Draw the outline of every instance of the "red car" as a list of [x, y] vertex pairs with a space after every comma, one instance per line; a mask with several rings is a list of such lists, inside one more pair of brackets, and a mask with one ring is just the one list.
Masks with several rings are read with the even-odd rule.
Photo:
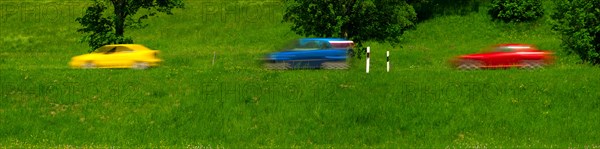
[[554, 58], [552, 52], [537, 49], [534, 45], [522, 44], [501, 44], [493, 47], [487, 52], [465, 55], [460, 56], [453, 60], [452, 59], [452, 64], [457, 68], [463, 70], [473, 69], [492, 68], [507, 68], [514, 67], [531, 69], [538, 68], [542, 68], [552, 63]]

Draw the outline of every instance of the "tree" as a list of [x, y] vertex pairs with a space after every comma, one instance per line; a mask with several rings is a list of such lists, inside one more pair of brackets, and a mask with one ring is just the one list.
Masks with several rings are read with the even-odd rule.
[[283, 17], [284, 21], [292, 23], [291, 30], [300, 35], [307, 36], [332, 37], [339, 37], [353, 40], [357, 45], [359, 57], [361, 53], [365, 53], [362, 47], [362, 43], [367, 41], [388, 42], [395, 44], [399, 42], [401, 35], [407, 30], [413, 27], [416, 20], [416, 14], [413, 8], [403, 0], [286, 0], [286, 10]]
[[600, 0], [559, 0], [555, 11], [552, 15], [553, 23], [553, 30], [558, 31], [562, 37], [562, 46], [570, 53], [576, 53], [584, 62], [588, 62], [594, 64], [600, 64]]
[[[128, 28], [142, 28], [148, 25], [142, 23], [142, 20], [146, 19], [159, 13], [164, 13], [169, 15], [173, 14], [171, 10], [175, 8], [183, 8], [184, 6], [182, 0], [93, 0], [93, 4], [87, 8], [84, 16], [78, 18], [75, 20], [84, 26], [76, 31], [86, 34], [82, 39], [83, 42], [87, 42], [91, 49], [92, 50], [107, 44], [112, 44], [133, 43], [133, 40], [129, 37], [124, 37], [125, 29]], [[141, 8], [147, 10], [142, 13], [137, 14]], [[112, 12], [106, 10], [110, 7], [112, 7]]]
[[419, 22], [441, 15], [465, 15], [472, 12], [477, 12], [482, 4], [487, 3], [487, 0], [407, 0], [408, 3], [414, 7]]
[[492, 0], [491, 7], [488, 12], [493, 19], [501, 20], [505, 22], [523, 22], [536, 20], [540, 18], [544, 15], [544, 11], [541, 0]]

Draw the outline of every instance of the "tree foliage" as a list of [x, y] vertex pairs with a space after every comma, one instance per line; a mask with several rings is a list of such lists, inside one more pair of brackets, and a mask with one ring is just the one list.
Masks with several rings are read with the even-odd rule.
[[[85, 14], [81, 17], [79, 17], [75, 20], [83, 26], [76, 31], [86, 34], [82, 39], [83, 42], [87, 42], [91, 49], [92, 50], [107, 44], [133, 43], [132, 38], [124, 36], [125, 28], [142, 28], [146, 26], [141, 21], [155, 15], [158, 13], [164, 13], [172, 16], [172, 9], [177, 8], [183, 8], [184, 5], [182, 0], [93, 0], [92, 5], [87, 8]], [[140, 9], [145, 9], [144, 13], [138, 13]], [[112, 11], [108, 9], [112, 7]]]
[[407, 0], [409, 4], [413, 6], [417, 15], [418, 20], [421, 21], [432, 18], [439, 15], [465, 15], [471, 12], [479, 11], [480, 6], [488, 0]]
[[357, 43], [358, 54], [363, 53], [362, 43], [368, 41], [398, 43], [401, 35], [407, 30], [415, 26], [416, 14], [414, 10], [405, 0], [286, 0], [286, 10], [284, 16], [284, 21], [292, 23], [291, 30], [300, 35], [307, 36], [330, 37], [340, 37], [350, 39]]
[[555, 11], [552, 15], [553, 23], [553, 29], [559, 32], [562, 36], [562, 46], [570, 53], [576, 53], [584, 62], [588, 62], [594, 64], [600, 64], [600, 0], [559, 0]]
[[492, 0], [491, 7], [488, 12], [493, 19], [501, 20], [507, 22], [520, 22], [531, 21], [536, 20], [540, 18], [544, 15], [544, 10], [542, 5], [541, 0]]

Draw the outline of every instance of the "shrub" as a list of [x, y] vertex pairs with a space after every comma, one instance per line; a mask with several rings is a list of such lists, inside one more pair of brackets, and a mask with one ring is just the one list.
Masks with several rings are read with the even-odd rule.
[[422, 21], [433, 18], [437, 16], [450, 15], [464, 15], [468, 14], [472, 12], [478, 12], [480, 5], [484, 4], [486, 0], [408, 0], [407, 2], [413, 6], [417, 15], [418, 21]]
[[562, 46], [570, 53], [576, 53], [584, 62], [588, 62], [594, 64], [600, 64], [600, 0], [562, 0], [557, 2], [556, 11], [552, 14], [553, 24], [552, 28], [560, 33], [562, 38]]
[[505, 22], [520, 22], [531, 21], [536, 20], [540, 18], [544, 15], [543, 8], [542, 3], [541, 5], [541, 0], [492, 0], [491, 7], [488, 12], [494, 20], [501, 20]]

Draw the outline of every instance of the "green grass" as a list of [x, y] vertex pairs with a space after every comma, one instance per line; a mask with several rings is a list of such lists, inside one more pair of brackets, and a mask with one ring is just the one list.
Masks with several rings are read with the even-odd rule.
[[[165, 63], [158, 68], [141, 71], [122, 69], [77, 70], [68, 68], [70, 57], [87, 52], [87, 45], [76, 42], [81, 35], [75, 32], [79, 25], [74, 21], [85, 8], [84, 2], [38, 1], [20, 2], [1, 1], [0, 6], [0, 35], [0, 84], [0, 147], [188, 147], [281, 147], [398, 147], [402, 148], [483, 147], [560, 147], [599, 147], [598, 132], [600, 113], [599, 68], [578, 64], [576, 58], [562, 53], [558, 36], [551, 32], [546, 20], [523, 24], [507, 24], [491, 22], [489, 17], [483, 12], [462, 16], [445, 16], [423, 22], [414, 30], [407, 32], [400, 47], [368, 42], [372, 49], [372, 66], [370, 75], [364, 72], [364, 59], [354, 59], [352, 69], [339, 71], [313, 70], [272, 71], [261, 68], [259, 60], [264, 54], [274, 51], [289, 40], [301, 37], [288, 30], [288, 25], [280, 21], [283, 9], [279, 3], [260, 1], [221, 2], [187, 1], [187, 9], [177, 10], [173, 16], [162, 15], [148, 20], [149, 27], [142, 30], [128, 30], [127, 34], [133, 36], [135, 41], [160, 51]], [[474, 52], [491, 45], [506, 42], [517, 42], [535, 44], [544, 49], [555, 51], [558, 56], [557, 64], [542, 70], [515, 70], [457, 71], [448, 67], [447, 61], [454, 56]], [[385, 50], [391, 50], [392, 71], [385, 73]], [[24, 16], [19, 5], [38, 6], [27, 12], [39, 17]], [[50, 15], [45, 12], [59, 11], [60, 17]], [[212, 66], [213, 51], [217, 56]]]

